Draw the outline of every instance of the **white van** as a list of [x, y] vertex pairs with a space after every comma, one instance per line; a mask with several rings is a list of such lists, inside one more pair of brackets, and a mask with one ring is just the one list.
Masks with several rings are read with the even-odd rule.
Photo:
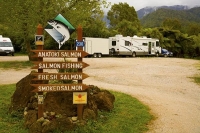
[[0, 54], [2, 54], [6, 55], [11, 54], [13, 57], [14, 55], [14, 48], [10, 39], [11, 38], [4, 37], [3, 38], [1, 34], [0, 37]]

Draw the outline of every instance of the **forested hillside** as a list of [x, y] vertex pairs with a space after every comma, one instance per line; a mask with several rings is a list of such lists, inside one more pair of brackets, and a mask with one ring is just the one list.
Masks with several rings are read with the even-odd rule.
[[153, 12], [161, 8], [175, 10], [186, 10], [190, 9], [190, 7], [182, 5], [176, 5], [172, 6], [157, 6], [151, 7], [153, 6], [143, 8], [137, 11], [138, 18], [141, 19], [148, 14]]
[[189, 10], [173, 10], [169, 9], [161, 8], [147, 15], [140, 20], [143, 27], [158, 27], [162, 26], [162, 22], [166, 19], [177, 19], [180, 23], [181, 25], [185, 26], [191, 23], [199, 23], [200, 21], [200, 7], [195, 7], [197, 8], [192, 8]]

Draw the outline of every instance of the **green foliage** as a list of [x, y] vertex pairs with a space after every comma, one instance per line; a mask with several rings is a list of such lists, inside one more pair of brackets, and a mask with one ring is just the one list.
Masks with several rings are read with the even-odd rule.
[[[92, 18], [94, 25], [97, 20], [96, 27], [101, 24], [100, 28], [105, 30], [105, 25], [102, 24], [104, 23], [99, 21], [103, 16], [103, 12], [102, 7], [107, 7], [109, 4], [104, 0], [99, 1], [83, 0], [78, 0], [80, 1], [74, 0], [43, 0], [27, 1], [19, 0], [15, 1], [9, 0], [2, 0], [0, 6], [1, 12], [0, 16], [5, 19], [1, 19], [1, 23], [0, 28], [7, 27], [7, 31], [3, 30], [1, 34], [5, 35], [6, 34], [14, 41], [14, 45], [20, 45], [15, 47], [22, 49], [28, 53], [30, 58], [30, 51], [34, 46], [34, 36], [36, 32], [38, 24], [42, 24], [44, 28], [47, 24], [47, 20], [55, 18], [60, 12], [67, 20], [69, 20], [75, 28], [80, 25], [84, 28], [88, 28], [90, 21]], [[51, 37], [45, 33], [45, 41], [50, 43]], [[72, 34], [72, 38], [76, 39], [76, 34]], [[94, 34], [95, 35], [94, 31], [88, 30]], [[21, 38], [19, 42], [17, 38]], [[49, 44], [44, 43], [48, 46]], [[51, 46], [56, 46], [55, 44]], [[92, 29], [91, 27], [88, 29]]]
[[83, 28], [83, 36], [86, 37], [94, 37], [105, 38], [110, 36], [110, 34], [108, 30], [105, 26], [106, 25], [105, 22], [102, 21], [102, 18], [94, 19], [95, 18], [92, 18], [88, 19], [86, 26]]
[[200, 32], [200, 24], [199, 23], [195, 23], [193, 22], [192, 24], [192, 22], [187, 26], [186, 31], [187, 34], [188, 32], [188, 35], [194, 35], [198, 36], [198, 35]]
[[187, 57], [187, 56], [191, 57], [195, 56], [192, 54], [196, 53], [194, 51], [194, 46], [193, 48], [194, 42], [194, 41], [192, 37], [190, 37], [186, 34], [182, 33], [178, 30], [171, 30], [163, 28], [158, 28], [160, 33], [163, 35], [163, 41], [162, 46], [163, 48], [167, 48], [168, 49], [174, 53], [174, 56], [181, 57]]
[[162, 23], [167, 20], [168, 26], [171, 27], [170, 21], [174, 22], [176, 22], [172, 24], [172, 25], [176, 24], [179, 28], [179, 22], [182, 28], [183, 29], [177, 29], [181, 31], [185, 31], [185, 28], [187, 28], [189, 24], [194, 23], [199, 23], [200, 19], [199, 11], [200, 13], [200, 7], [196, 7], [189, 10], [177, 10], [165, 9], [161, 8], [147, 15], [141, 19], [141, 23], [143, 27], [161, 27], [163, 25]]
[[177, 30], [181, 29], [181, 25], [179, 20], [177, 19], [166, 18], [163, 22], [162, 27], [163, 27], [170, 30]]
[[127, 36], [133, 36], [137, 34], [138, 29], [134, 26], [134, 22], [131, 22], [124, 19], [125, 20], [120, 21], [116, 26], [117, 32], [122, 35]]
[[117, 31], [118, 34], [121, 34], [125, 36], [128, 35], [130, 36], [136, 34], [138, 30], [140, 30], [141, 27], [135, 10], [134, 7], [130, 7], [127, 3], [123, 3], [119, 2], [121, 3], [112, 5], [111, 9], [108, 11], [107, 16], [108, 20], [110, 21], [111, 29]]
[[158, 38], [160, 41], [161, 45], [161, 47], [164, 41], [163, 35], [162, 34], [159, 30], [158, 28], [144, 28], [146, 29], [142, 29], [140, 33], [137, 34], [140, 36], [147, 36], [149, 38]]

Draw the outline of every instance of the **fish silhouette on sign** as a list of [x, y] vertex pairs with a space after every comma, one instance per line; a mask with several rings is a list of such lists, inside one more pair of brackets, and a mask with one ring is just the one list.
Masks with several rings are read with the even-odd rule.
[[57, 41], [59, 45], [59, 50], [63, 44], [69, 39], [71, 34], [75, 31], [75, 28], [60, 14], [54, 19], [50, 20], [47, 22], [48, 24], [45, 28], [46, 31], [52, 36], [55, 41], [56, 39], [56, 43]]
[[48, 20], [48, 24], [52, 26], [53, 28], [53, 30], [55, 30], [61, 34], [63, 36], [60, 38], [61, 37], [57, 38], [59, 40], [55, 40], [59, 43], [59, 50], [61, 46], [70, 38], [70, 34], [68, 29], [69, 28], [65, 26], [65, 25], [58, 21], [54, 20], [50, 20], [49, 22]]

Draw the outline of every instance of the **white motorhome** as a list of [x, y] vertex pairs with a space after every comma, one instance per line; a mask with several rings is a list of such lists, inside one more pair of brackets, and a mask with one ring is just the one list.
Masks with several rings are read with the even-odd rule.
[[94, 57], [97, 58], [97, 57], [100, 58], [103, 56], [109, 55], [109, 39], [107, 38], [96, 38], [88, 37], [84, 37], [83, 40], [85, 43], [85, 47], [84, 45], [83, 50], [89, 54], [89, 55]]
[[1, 34], [0, 36], [0, 54], [6, 54], [4, 55], [12, 54], [10, 55], [14, 56], [14, 48], [10, 39], [11, 38], [3, 37]]
[[109, 37], [109, 49], [110, 55], [125, 55], [134, 57], [139, 56], [146, 56], [144, 55], [153, 56], [159, 56], [159, 55], [161, 52], [161, 48], [159, 42], [159, 40], [157, 39], [144, 37], [140, 37], [136, 36], [130, 37], [131, 36], [124, 37], [121, 35], [117, 35], [114, 37]]

